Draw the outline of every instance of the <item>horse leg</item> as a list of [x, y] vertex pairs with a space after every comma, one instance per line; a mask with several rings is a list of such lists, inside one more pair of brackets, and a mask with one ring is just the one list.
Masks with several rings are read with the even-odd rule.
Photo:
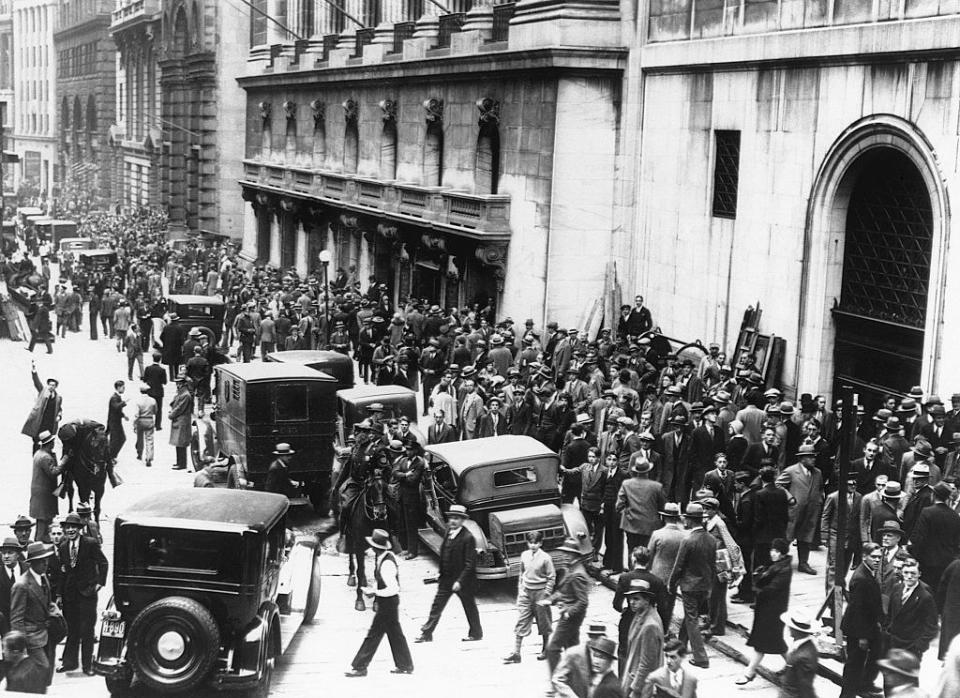
[[351, 587], [357, 586], [357, 578], [355, 561], [354, 556], [354, 547], [348, 533], [348, 529], [344, 528], [341, 532], [340, 536], [346, 539], [346, 545], [345, 549], [347, 553], [349, 570], [347, 585]]
[[94, 490], [94, 517], [98, 527], [100, 523], [101, 506], [102, 498], [105, 491], [105, 481], [98, 484]]
[[367, 581], [365, 573], [365, 559], [366, 545], [362, 543], [354, 548], [354, 554], [356, 559], [358, 578], [358, 582], [356, 590], [356, 595], [355, 610], [360, 611], [365, 611], [366, 607], [363, 595], [362, 588], [367, 585]]

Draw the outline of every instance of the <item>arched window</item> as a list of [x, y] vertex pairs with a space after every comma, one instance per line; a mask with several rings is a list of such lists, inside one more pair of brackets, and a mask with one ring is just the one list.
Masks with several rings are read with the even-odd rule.
[[442, 121], [428, 122], [424, 145], [423, 168], [423, 185], [428, 186], [442, 186], [443, 148], [443, 136]]
[[391, 180], [396, 179], [397, 165], [397, 129], [394, 120], [384, 122], [381, 138], [380, 161], [380, 179]]
[[178, 10], [174, 21], [173, 32], [173, 40], [171, 43], [171, 48], [172, 58], [181, 59], [189, 53], [190, 47], [190, 37], [186, 13], [182, 5]]
[[193, 38], [193, 45], [199, 48], [203, 45], [203, 26], [202, 17], [196, 0], [194, 0], [192, 7], [192, 16], [194, 37]]
[[345, 129], [344, 146], [343, 167], [345, 173], [356, 173], [357, 171], [359, 156], [359, 139], [357, 119], [351, 119], [346, 122]]
[[474, 179], [475, 179], [475, 191], [479, 194], [498, 194], [498, 183], [500, 171], [500, 142], [497, 124], [493, 122], [485, 122], [480, 127], [477, 143]]

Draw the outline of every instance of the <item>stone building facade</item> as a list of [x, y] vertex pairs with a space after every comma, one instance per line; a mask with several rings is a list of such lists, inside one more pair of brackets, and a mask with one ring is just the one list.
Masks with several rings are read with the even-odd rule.
[[960, 341], [960, 245], [949, 244], [956, 224], [950, 202], [957, 188], [960, 67], [954, 47], [960, 20], [955, 6], [919, 0], [894, 3], [863, 0], [718, 3], [708, 0], [679, 0], [646, 4], [625, 90], [643, 99], [630, 102], [624, 122], [641, 126], [631, 147], [635, 157], [618, 208], [630, 228], [631, 276], [669, 335], [720, 340], [732, 352], [744, 308], [759, 301], [763, 310], [760, 330], [786, 339], [787, 356], [781, 381], [789, 391], [834, 394], [839, 383], [851, 384], [869, 407], [887, 393], [904, 393], [915, 385], [946, 396], [960, 389], [960, 363], [948, 360], [948, 348]]
[[12, 143], [7, 147], [16, 151], [21, 159], [20, 166], [16, 171], [15, 186], [26, 185], [38, 194], [49, 196], [58, 181], [58, 149], [56, 133], [56, 57], [54, 51], [53, 35], [57, 22], [58, 0], [12, 0], [12, 33], [15, 38], [13, 50], [13, 73], [15, 98], [12, 112]]
[[59, 159], [62, 169], [61, 184], [64, 195], [69, 198], [79, 194], [98, 196], [111, 200], [115, 189], [114, 149], [108, 143], [108, 129], [115, 119], [115, 46], [109, 34], [113, 0], [60, 0], [58, 25], [54, 35], [59, 106], [57, 123]]
[[241, 237], [244, 205], [235, 184], [242, 171], [245, 97], [235, 80], [234, 66], [243, 64], [247, 47], [235, 37], [247, 35], [249, 21], [247, 11], [241, 5], [210, 0], [123, 0], [113, 16], [113, 35], [118, 47], [118, 120], [116, 134], [125, 159], [126, 203], [166, 206], [173, 231]]
[[371, 274], [389, 286], [394, 298], [410, 294], [456, 307], [493, 298], [499, 315], [578, 322], [603, 291], [605, 266], [613, 244], [614, 176], [618, 158], [621, 85], [627, 52], [621, 48], [619, 9], [616, 2], [461, 3], [445, 16], [431, 3], [347, 1], [342, 15], [322, 2], [270, 2], [254, 3], [278, 19], [277, 25], [252, 16], [247, 74], [238, 80], [247, 93], [246, 152], [240, 186], [249, 205], [242, 249], [246, 258], [305, 271], [316, 267], [320, 249], [333, 252], [332, 268], [355, 266], [364, 285]]

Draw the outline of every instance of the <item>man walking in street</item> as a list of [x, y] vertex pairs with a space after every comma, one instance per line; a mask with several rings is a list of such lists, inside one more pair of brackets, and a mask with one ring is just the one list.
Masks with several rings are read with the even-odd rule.
[[21, 632], [26, 636], [28, 655], [37, 662], [45, 662], [47, 667], [47, 684], [51, 683], [56, 646], [63, 637], [62, 631], [64, 623], [62, 613], [56, 603], [46, 574], [51, 559], [55, 554], [53, 547], [42, 542], [32, 542], [25, 547], [25, 562], [28, 568], [14, 584], [11, 594], [11, 630]]
[[463, 525], [468, 516], [465, 506], [453, 503], [447, 513], [447, 529], [440, 549], [438, 589], [431, 607], [428, 619], [421, 629], [420, 635], [414, 642], [430, 642], [433, 638], [433, 633], [439, 622], [442, 612], [453, 593], [459, 596], [469, 625], [468, 634], [462, 641], [466, 642], [482, 640], [483, 633], [475, 600], [476, 586], [476, 542], [473, 536]]
[[67, 623], [67, 638], [58, 672], [75, 671], [78, 667], [78, 650], [80, 657], [80, 665], [85, 675], [94, 676], [92, 664], [97, 618], [97, 594], [106, 585], [108, 562], [95, 538], [80, 535], [85, 524], [77, 514], [72, 513], [67, 515], [62, 523], [64, 538], [59, 547], [57, 560], [60, 570], [59, 581], [64, 617]]
[[48, 530], [51, 520], [58, 515], [58, 502], [54, 490], [57, 486], [58, 479], [63, 470], [63, 466], [57, 461], [53, 453], [55, 438], [50, 432], [44, 431], [38, 436], [39, 448], [34, 454], [32, 474], [29, 515], [36, 519], [36, 536], [38, 541], [49, 542]]
[[552, 605], [558, 608], [558, 617], [547, 644], [547, 657], [549, 672], [553, 677], [563, 651], [578, 644], [580, 627], [585, 617], [589, 601], [588, 597], [591, 581], [583, 564], [585, 556], [581, 551], [577, 539], [568, 538], [556, 550], [565, 554], [568, 564], [564, 573], [551, 596], [538, 602], [543, 606]]
[[134, 404], [133, 423], [136, 434], [136, 451], [138, 460], [142, 459], [146, 467], [151, 467], [154, 457], [154, 435], [157, 418], [156, 413], [158, 408], [156, 400], [150, 396], [151, 386], [144, 384], [140, 386], [140, 394]]
[[108, 402], [107, 433], [109, 440], [109, 450], [111, 459], [115, 461], [126, 440], [126, 434], [122, 423], [128, 419], [123, 410], [127, 403], [123, 396], [125, 389], [125, 381], [119, 380], [114, 383], [115, 390]]
[[162, 430], [162, 401], [164, 393], [164, 387], [167, 382], [166, 372], [161, 365], [162, 356], [158, 351], [152, 354], [153, 363], [145, 368], [143, 374], [143, 380], [146, 385], [149, 386], [149, 390], [146, 394], [156, 401], [156, 416], [155, 427], [156, 431]]
[[815, 530], [820, 519], [823, 484], [823, 476], [820, 470], [815, 466], [817, 454], [813, 445], [804, 443], [795, 455], [800, 461], [784, 469], [784, 473], [791, 477], [790, 493], [796, 501], [796, 507], [792, 522], [792, 534], [787, 537], [796, 539], [798, 554], [798, 571], [812, 575], [817, 574], [809, 564], [809, 553], [813, 543]]
[[653, 467], [649, 461], [636, 461], [635, 470], [621, 485], [618, 495], [616, 508], [621, 514], [620, 528], [626, 533], [628, 550], [632, 550], [639, 545], [647, 545], [654, 530], [660, 527], [659, 512], [667, 501], [662, 483], [647, 477]]
[[176, 462], [172, 468], [176, 470], [186, 470], [186, 451], [190, 444], [192, 436], [191, 425], [194, 401], [185, 372], [181, 371], [176, 378], [177, 392], [171, 402], [169, 415], [170, 425], [169, 443], [176, 448]]
[[709, 662], [699, 624], [699, 612], [701, 607], [706, 605], [713, 583], [717, 576], [716, 562], [717, 540], [707, 529], [702, 504], [692, 502], [687, 505], [684, 516], [691, 529], [689, 535], [681, 543], [675, 566], [668, 582], [668, 589], [675, 595], [678, 588], [682, 591], [684, 619], [680, 626], [679, 639], [686, 645], [688, 639], [692, 647], [693, 655], [690, 663], [701, 668], [709, 668]]
[[399, 674], [412, 674], [414, 667], [412, 657], [399, 618], [399, 572], [397, 559], [391, 550], [390, 538], [387, 530], [375, 529], [366, 541], [376, 552], [374, 575], [375, 586], [364, 587], [362, 591], [369, 596], [374, 596], [374, 617], [369, 630], [360, 648], [352, 661], [352, 670], [346, 673], [346, 677], [363, 677], [367, 675], [367, 667], [375, 654], [384, 636], [388, 638], [395, 666], [390, 673]]
[[877, 661], [881, 647], [881, 624], [883, 617], [883, 610], [880, 587], [875, 575], [883, 556], [883, 550], [876, 543], [868, 542], [862, 546], [862, 561], [852, 575], [848, 585], [847, 603], [840, 626], [847, 644], [847, 660], [844, 666], [840, 698], [853, 698], [862, 692], [871, 693], [878, 673]]

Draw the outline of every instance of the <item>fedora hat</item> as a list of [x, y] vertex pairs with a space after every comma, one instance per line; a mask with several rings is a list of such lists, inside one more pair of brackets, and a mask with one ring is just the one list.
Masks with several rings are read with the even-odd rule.
[[569, 537], [564, 540], [563, 544], [556, 549], [556, 550], [570, 553], [577, 556], [585, 555], [580, 548], [579, 541], [575, 538]]
[[921, 386], [914, 386], [909, 390], [908, 394], [912, 397], [918, 400], [922, 399], [923, 395], [924, 395], [923, 390]]
[[581, 425], [590, 423], [594, 420], [589, 414], [585, 413], [581, 413], [576, 416], [576, 423]]
[[617, 659], [617, 643], [612, 639], [605, 637], [600, 637], [594, 639], [588, 640], [587, 645], [590, 650], [604, 655], [612, 659]]
[[64, 527], [69, 526], [73, 526], [79, 528], [84, 528], [84, 522], [77, 513], [71, 512], [62, 520], [61, 525]]
[[461, 518], [466, 519], [470, 518], [467, 511], [466, 507], [462, 505], [458, 504], [452, 504], [447, 512], [447, 516], [448, 518], [452, 516]]
[[374, 402], [369, 404], [368, 404], [366, 408], [367, 412], [382, 412], [386, 410], [383, 404], [379, 402]]
[[925, 440], [921, 440], [910, 449], [921, 459], [926, 459], [933, 456], [933, 450], [931, 444]]
[[700, 504], [705, 509], [710, 509], [715, 511], [719, 510], [720, 506], [719, 500], [712, 496], [708, 496], [699, 500]]
[[729, 403], [731, 399], [731, 395], [728, 391], [724, 390], [720, 390], [713, 396], [713, 400], [716, 404], [721, 405]]
[[882, 497], [886, 499], [900, 499], [902, 492], [901, 484], [896, 481], [888, 481], [884, 488]]
[[498, 334], [491, 335], [490, 343], [496, 345], [503, 344], [504, 340], [502, 336]]
[[949, 441], [949, 444], [952, 445], [960, 444], [960, 432], [953, 432]]
[[912, 653], [906, 650], [900, 649], [891, 649], [888, 653], [886, 658], [877, 661], [877, 665], [883, 670], [899, 674], [906, 677], [915, 678], [919, 678], [920, 663], [919, 659]]
[[5, 550], [3, 549], [10, 550], [22, 551], [22, 546], [19, 542], [15, 537], [5, 537], [0, 545], [0, 551]]
[[686, 506], [684, 513], [684, 518], [695, 519], [703, 519], [704, 515], [703, 506], [698, 502], [689, 502]]
[[592, 638], [605, 636], [606, 630], [606, 626], [602, 621], [594, 620], [588, 624], [586, 632], [588, 636]]
[[9, 526], [14, 529], [23, 528], [32, 528], [35, 524], [33, 520], [27, 516], [20, 514], [16, 519], [13, 524]]
[[793, 403], [789, 401], [784, 401], [780, 403], [779, 410], [781, 415], [785, 416], [794, 414], [795, 410]]
[[659, 511], [659, 514], [666, 517], [673, 517], [678, 518], [681, 516], [680, 505], [674, 502], [668, 502], [664, 504], [663, 509]]
[[881, 535], [888, 533], [895, 534], [901, 537], [905, 534], [898, 521], [888, 520], [883, 523], [879, 530]]
[[292, 455], [297, 452], [287, 443], [278, 443], [275, 448], [273, 452], [274, 455]]
[[641, 458], [636, 461], [632, 467], [631, 471], [637, 474], [644, 474], [649, 472], [653, 468], [652, 464], [649, 460], [645, 458]]
[[798, 459], [806, 456], [816, 457], [816, 450], [812, 444], [805, 443], [801, 445], [795, 455]]
[[469, 365], [464, 367], [461, 371], [461, 376], [465, 378], [471, 377], [477, 373], [476, 369], [473, 365]]
[[911, 475], [916, 478], [919, 477], [930, 477], [930, 467], [925, 463], [921, 462], [914, 465], [911, 471]]
[[938, 395], [930, 394], [923, 402], [923, 406], [932, 405], [942, 405], [943, 403], [941, 399]]
[[55, 437], [50, 431], [44, 430], [39, 433], [37, 437], [37, 441], [41, 444], [46, 444], [54, 441]]
[[390, 550], [391, 548], [390, 538], [387, 531], [378, 528], [373, 530], [371, 536], [366, 536], [365, 540], [371, 547], [383, 550]]
[[907, 414], [916, 412], [917, 402], [912, 398], [906, 398], [901, 401], [899, 406], [896, 411], [898, 413], [905, 413]]
[[647, 595], [653, 597], [655, 593], [649, 581], [645, 579], [631, 579], [628, 587], [624, 594], [625, 596], [629, 596], [641, 594]]
[[780, 615], [781, 621], [788, 627], [807, 634], [816, 634], [820, 629], [819, 621], [814, 618], [809, 617], [804, 611], [787, 611]]
[[885, 423], [887, 419], [891, 417], [894, 414], [890, 410], [885, 408], [881, 408], [876, 412], [872, 418], [875, 422]]
[[404, 449], [401, 441], [395, 439], [390, 441], [388, 446], [388, 450], [393, 453], [402, 453]]
[[25, 553], [25, 562], [29, 563], [34, 561], [51, 557], [54, 555], [54, 550], [52, 545], [49, 546], [42, 542], [31, 542], [26, 546]]
[[899, 430], [901, 427], [901, 423], [898, 417], [892, 416], [887, 418], [884, 425], [886, 429], [891, 430]]

